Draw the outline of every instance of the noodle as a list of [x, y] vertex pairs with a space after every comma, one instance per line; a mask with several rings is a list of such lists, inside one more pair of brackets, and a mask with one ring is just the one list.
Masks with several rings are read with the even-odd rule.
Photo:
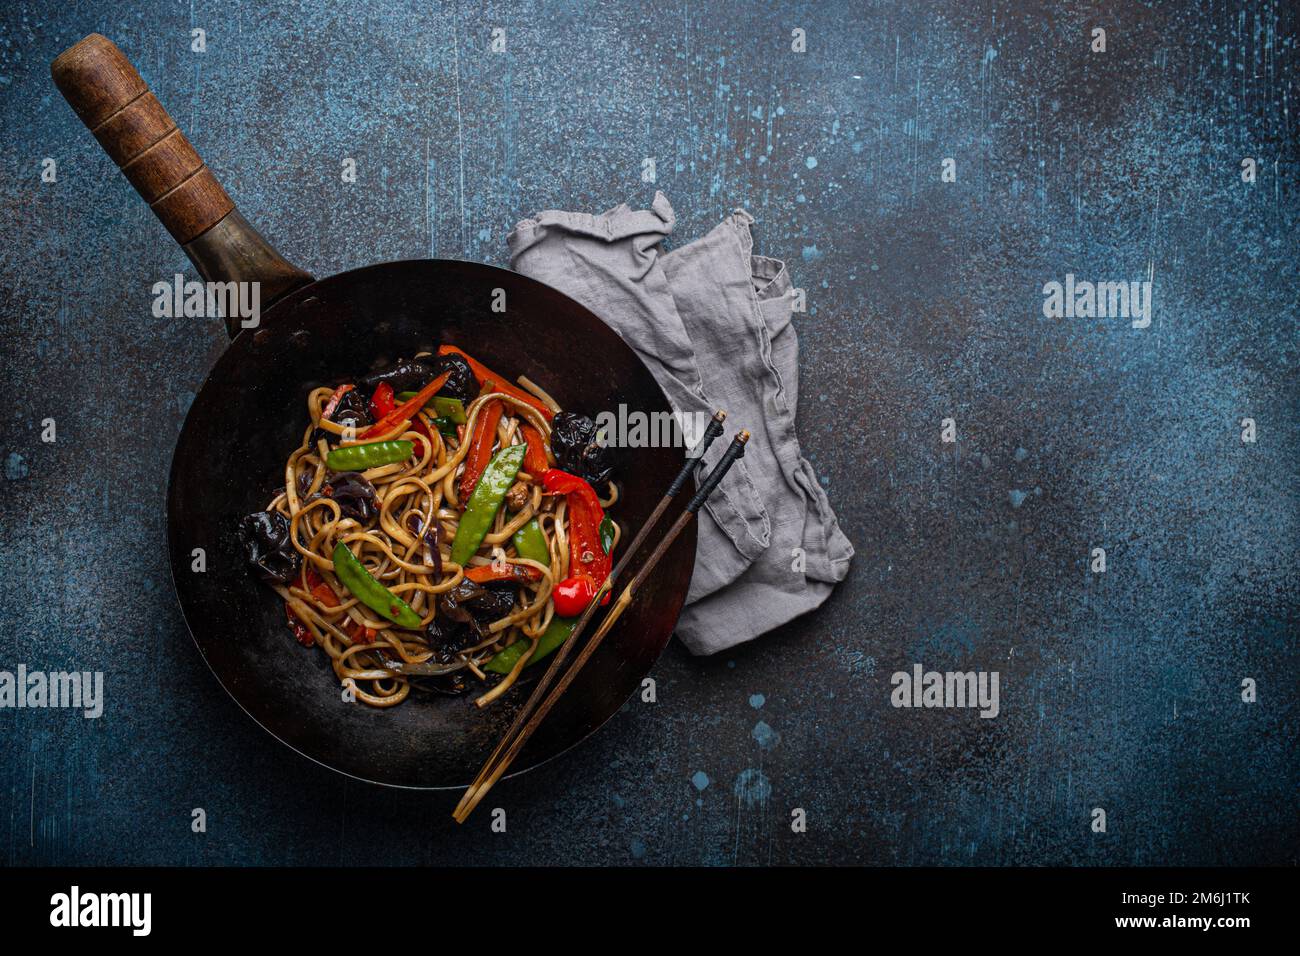
[[[283, 583], [271, 582], [301, 643], [318, 645], [327, 655], [339, 683], [357, 700], [379, 709], [399, 705], [415, 690], [460, 691], [463, 674], [495, 684], [477, 700], [481, 707], [497, 699], [513, 685], [538, 652], [539, 642], [556, 616], [553, 588], [570, 576], [572, 535], [567, 494], [547, 492], [538, 476], [520, 469], [508, 497], [515, 507], [500, 506], [465, 568], [451, 560], [451, 550], [465, 510], [460, 487], [477, 422], [493, 401], [503, 409], [492, 442], [492, 454], [527, 441], [527, 425], [541, 435], [549, 451], [552, 435], [548, 414], [560, 411], [549, 393], [521, 377], [523, 391], [482, 393], [464, 405], [465, 422], [444, 436], [445, 420], [436, 421], [431, 402], [407, 421], [365, 438], [325, 416], [347, 389], [315, 388], [306, 398], [309, 425], [285, 464], [284, 483], [267, 505], [266, 512], [285, 516], [291, 548], [303, 559], [295, 577]], [[333, 496], [333, 481], [343, 475], [325, 464], [330, 451], [382, 441], [409, 441], [415, 448], [408, 459], [362, 470], [357, 485], [373, 487], [372, 511], [347, 512]], [[341, 581], [333, 557], [339, 544], [345, 545], [375, 581], [405, 602], [420, 620], [419, 629], [405, 629], [371, 609]], [[496, 603], [504, 608], [500, 582], [513, 589], [514, 604], [490, 621], [459, 615], [434, 628], [440, 617], [440, 598], [457, 589], [494, 588]], [[519, 556], [513, 535], [535, 520], [546, 546], [547, 562]], [[517, 579], [488, 584], [480, 571], [472, 581], [465, 572], [491, 564], [495, 573], [512, 566], [525, 569]], [[492, 673], [484, 668], [495, 655], [517, 642], [524, 642], [510, 665]], [[463, 647], [439, 643], [449, 630], [464, 636]], [[601, 506], [614, 505], [619, 495], [612, 481]], [[397, 665], [421, 665], [419, 677], [397, 672]], [[621, 530], [613, 523], [612, 540], [616, 546]]]

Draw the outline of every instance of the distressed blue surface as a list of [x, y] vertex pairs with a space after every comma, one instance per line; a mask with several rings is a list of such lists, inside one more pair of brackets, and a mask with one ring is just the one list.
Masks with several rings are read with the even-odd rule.
[[[3, 323], [0, 531], [0, 667], [105, 670], [108, 711], [96, 722], [66, 712], [0, 711], [0, 863], [1159, 864], [1297, 862], [1297, 818], [1297, 259], [1296, 12], [1286, 4], [940, 4], [922, 13], [909, 4], [383, 3], [7, 4], [0, 14], [0, 319]], [[286, 254], [319, 276], [384, 259], [441, 256], [504, 262], [504, 234], [516, 219], [546, 207], [599, 209], [666, 191], [679, 214], [677, 243], [699, 235], [737, 205], [754, 212], [759, 252], [788, 260], [809, 304], [800, 317], [803, 443], [858, 551], [850, 577], [821, 611], [728, 656], [696, 661], [674, 643], [656, 670], [658, 703], [633, 702], [580, 750], [496, 791], [508, 832], [491, 834], [487, 814], [456, 828], [448, 796], [390, 792], [346, 780], [297, 757], [254, 726], [217, 687], [186, 636], [165, 569], [162, 505], [169, 454], [192, 394], [225, 344], [218, 323], [151, 318], [149, 286], [189, 266], [51, 86], [48, 61], [92, 29], [122, 45], [246, 213]], [[889, 676], [914, 664], [1001, 672], [1001, 715], [891, 709]], [[1043, 318], [1043, 284], [1070, 273], [1092, 280], [1153, 280], [1154, 321]], [[1089, 52], [1092, 27], [1107, 29], [1107, 53]], [[190, 28], [207, 30], [208, 52], [189, 51]], [[488, 52], [492, 27], [506, 28], [507, 52]], [[359, 182], [340, 182], [342, 158], [357, 159]], [[1106, 548], [1108, 571], [1089, 572], [1091, 548]], [[58, 182], [40, 182], [42, 158], [58, 160]], [[207, 810], [208, 833], [190, 832], [193, 807]], [[1242, 678], [1258, 681], [1258, 703], [1240, 701]], [[1241, 418], [1256, 419], [1258, 442], [1241, 443]], [[1107, 810], [1107, 833], [1090, 832], [1092, 808]], [[940, 442], [942, 419], [955, 418], [958, 442]], [[45, 417], [57, 420], [58, 442], [40, 443]], [[807, 53], [790, 52], [794, 27], [807, 31]], [[644, 158], [656, 158], [657, 183], [640, 181]], [[792, 809], [807, 811], [807, 833], [791, 832]], [[1258, 159], [1258, 180], [1242, 182], [1244, 157]], [[943, 158], [955, 158], [957, 182], [940, 181]]]

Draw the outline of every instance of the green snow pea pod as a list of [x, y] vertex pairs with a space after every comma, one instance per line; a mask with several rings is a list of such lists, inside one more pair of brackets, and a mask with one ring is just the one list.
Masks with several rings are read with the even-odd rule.
[[439, 432], [446, 437], [457, 437], [457, 429], [455, 424], [448, 418], [439, 417], [432, 419], [432, 423]]
[[474, 555], [491, 526], [521, 466], [527, 445], [517, 444], [501, 450], [489, 461], [465, 505], [451, 549], [450, 561], [463, 566]]
[[536, 519], [532, 519], [515, 532], [512, 539], [519, 557], [536, 561], [544, 565], [550, 565], [550, 555], [545, 538]]
[[404, 461], [413, 454], [413, 445], [412, 441], [392, 440], [339, 447], [330, 451], [326, 459], [326, 464], [329, 469], [336, 471], [363, 471], [367, 469], [398, 462]]
[[336, 574], [343, 585], [364, 605], [404, 629], [419, 630], [422, 618], [408, 604], [372, 577], [359, 560], [343, 542], [339, 542], [333, 553]]
[[435, 396], [431, 402], [437, 416], [448, 419], [455, 424], [464, 424], [468, 421], [462, 400], [447, 397]]
[[[530, 667], [551, 654], [569, 637], [578, 619], [554, 617], [539, 640], [536, 651], [525, 666]], [[508, 674], [529, 646], [531, 641], [522, 638], [500, 651], [484, 666], [486, 670], [501, 674]]]

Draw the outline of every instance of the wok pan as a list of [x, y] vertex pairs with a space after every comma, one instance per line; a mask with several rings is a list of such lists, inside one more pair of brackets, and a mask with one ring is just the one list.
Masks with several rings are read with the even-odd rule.
[[[199, 651], [223, 687], [263, 728], [299, 753], [354, 778], [406, 788], [444, 788], [468, 785], [527, 694], [514, 691], [484, 711], [474, 707], [472, 697], [416, 697], [385, 711], [345, 701], [323, 651], [300, 648], [287, 629], [282, 603], [247, 570], [234, 532], [240, 516], [263, 508], [283, 481], [284, 461], [301, 440], [308, 391], [336, 385], [441, 343], [453, 343], [506, 375], [525, 375], [549, 390], [562, 407], [592, 415], [624, 405], [629, 412], [662, 413], [671, 409], [655, 380], [630, 348], [593, 313], [554, 289], [513, 272], [477, 263], [446, 260], [400, 261], [371, 266], [316, 280], [284, 259], [245, 220], [121, 51], [95, 33], [59, 55], [50, 68], [58, 88], [187, 254], [205, 280], [259, 282], [263, 309], [258, 327], [239, 330], [237, 317], [226, 318], [233, 340], [203, 383], [185, 419], [172, 460], [167, 499], [167, 535], [173, 581], [186, 623]], [[611, 717], [639, 685], [670, 638], [693, 570], [696, 528], [690, 524], [651, 580], [528, 745], [516, 766], [520, 773], [575, 745]], [[613, 515], [628, 533], [643, 523], [683, 461], [680, 448], [624, 449], [617, 473], [624, 494]], [[491, 310], [496, 290], [505, 290], [506, 312]], [[198, 548], [205, 552], [206, 571], [192, 570]]]

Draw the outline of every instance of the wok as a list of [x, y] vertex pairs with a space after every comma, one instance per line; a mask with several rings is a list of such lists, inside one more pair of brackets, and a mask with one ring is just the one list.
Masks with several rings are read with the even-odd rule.
[[[240, 516], [263, 508], [283, 479], [284, 460], [299, 443], [306, 423], [305, 397], [312, 388], [341, 383], [440, 343], [453, 343], [506, 375], [525, 375], [548, 390], [563, 407], [591, 414], [625, 405], [629, 412], [662, 413], [671, 409], [653, 377], [629, 347], [592, 312], [550, 287], [512, 272], [473, 262], [432, 260], [390, 262], [316, 280], [281, 257], [242, 216], [118, 47], [94, 33], [56, 57], [51, 69], [58, 88], [208, 281], [259, 282], [263, 307], [258, 327], [240, 330], [238, 317], [226, 317], [233, 339], [196, 394], [174, 451], [167, 493], [167, 537], [174, 588], [193, 641], [223, 688], [268, 732], [306, 757], [355, 778], [400, 787], [443, 788], [468, 785], [527, 694], [516, 690], [485, 710], [474, 707], [472, 693], [459, 697], [413, 697], [385, 711], [345, 701], [323, 651], [299, 647], [287, 629], [282, 602], [246, 568], [234, 531]], [[524, 751], [515, 767], [521, 773], [575, 745], [611, 717], [639, 685], [670, 638], [693, 570], [696, 532], [692, 524]], [[625, 449], [617, 474], [624, 494], [613, 515], [630, 535], [644, 522], [683, 461], [680, 448]], [[203, 549], [206, 569], [195, 572], [195, 549]], [[502, 289], [507, 310], [493, 309]]]

